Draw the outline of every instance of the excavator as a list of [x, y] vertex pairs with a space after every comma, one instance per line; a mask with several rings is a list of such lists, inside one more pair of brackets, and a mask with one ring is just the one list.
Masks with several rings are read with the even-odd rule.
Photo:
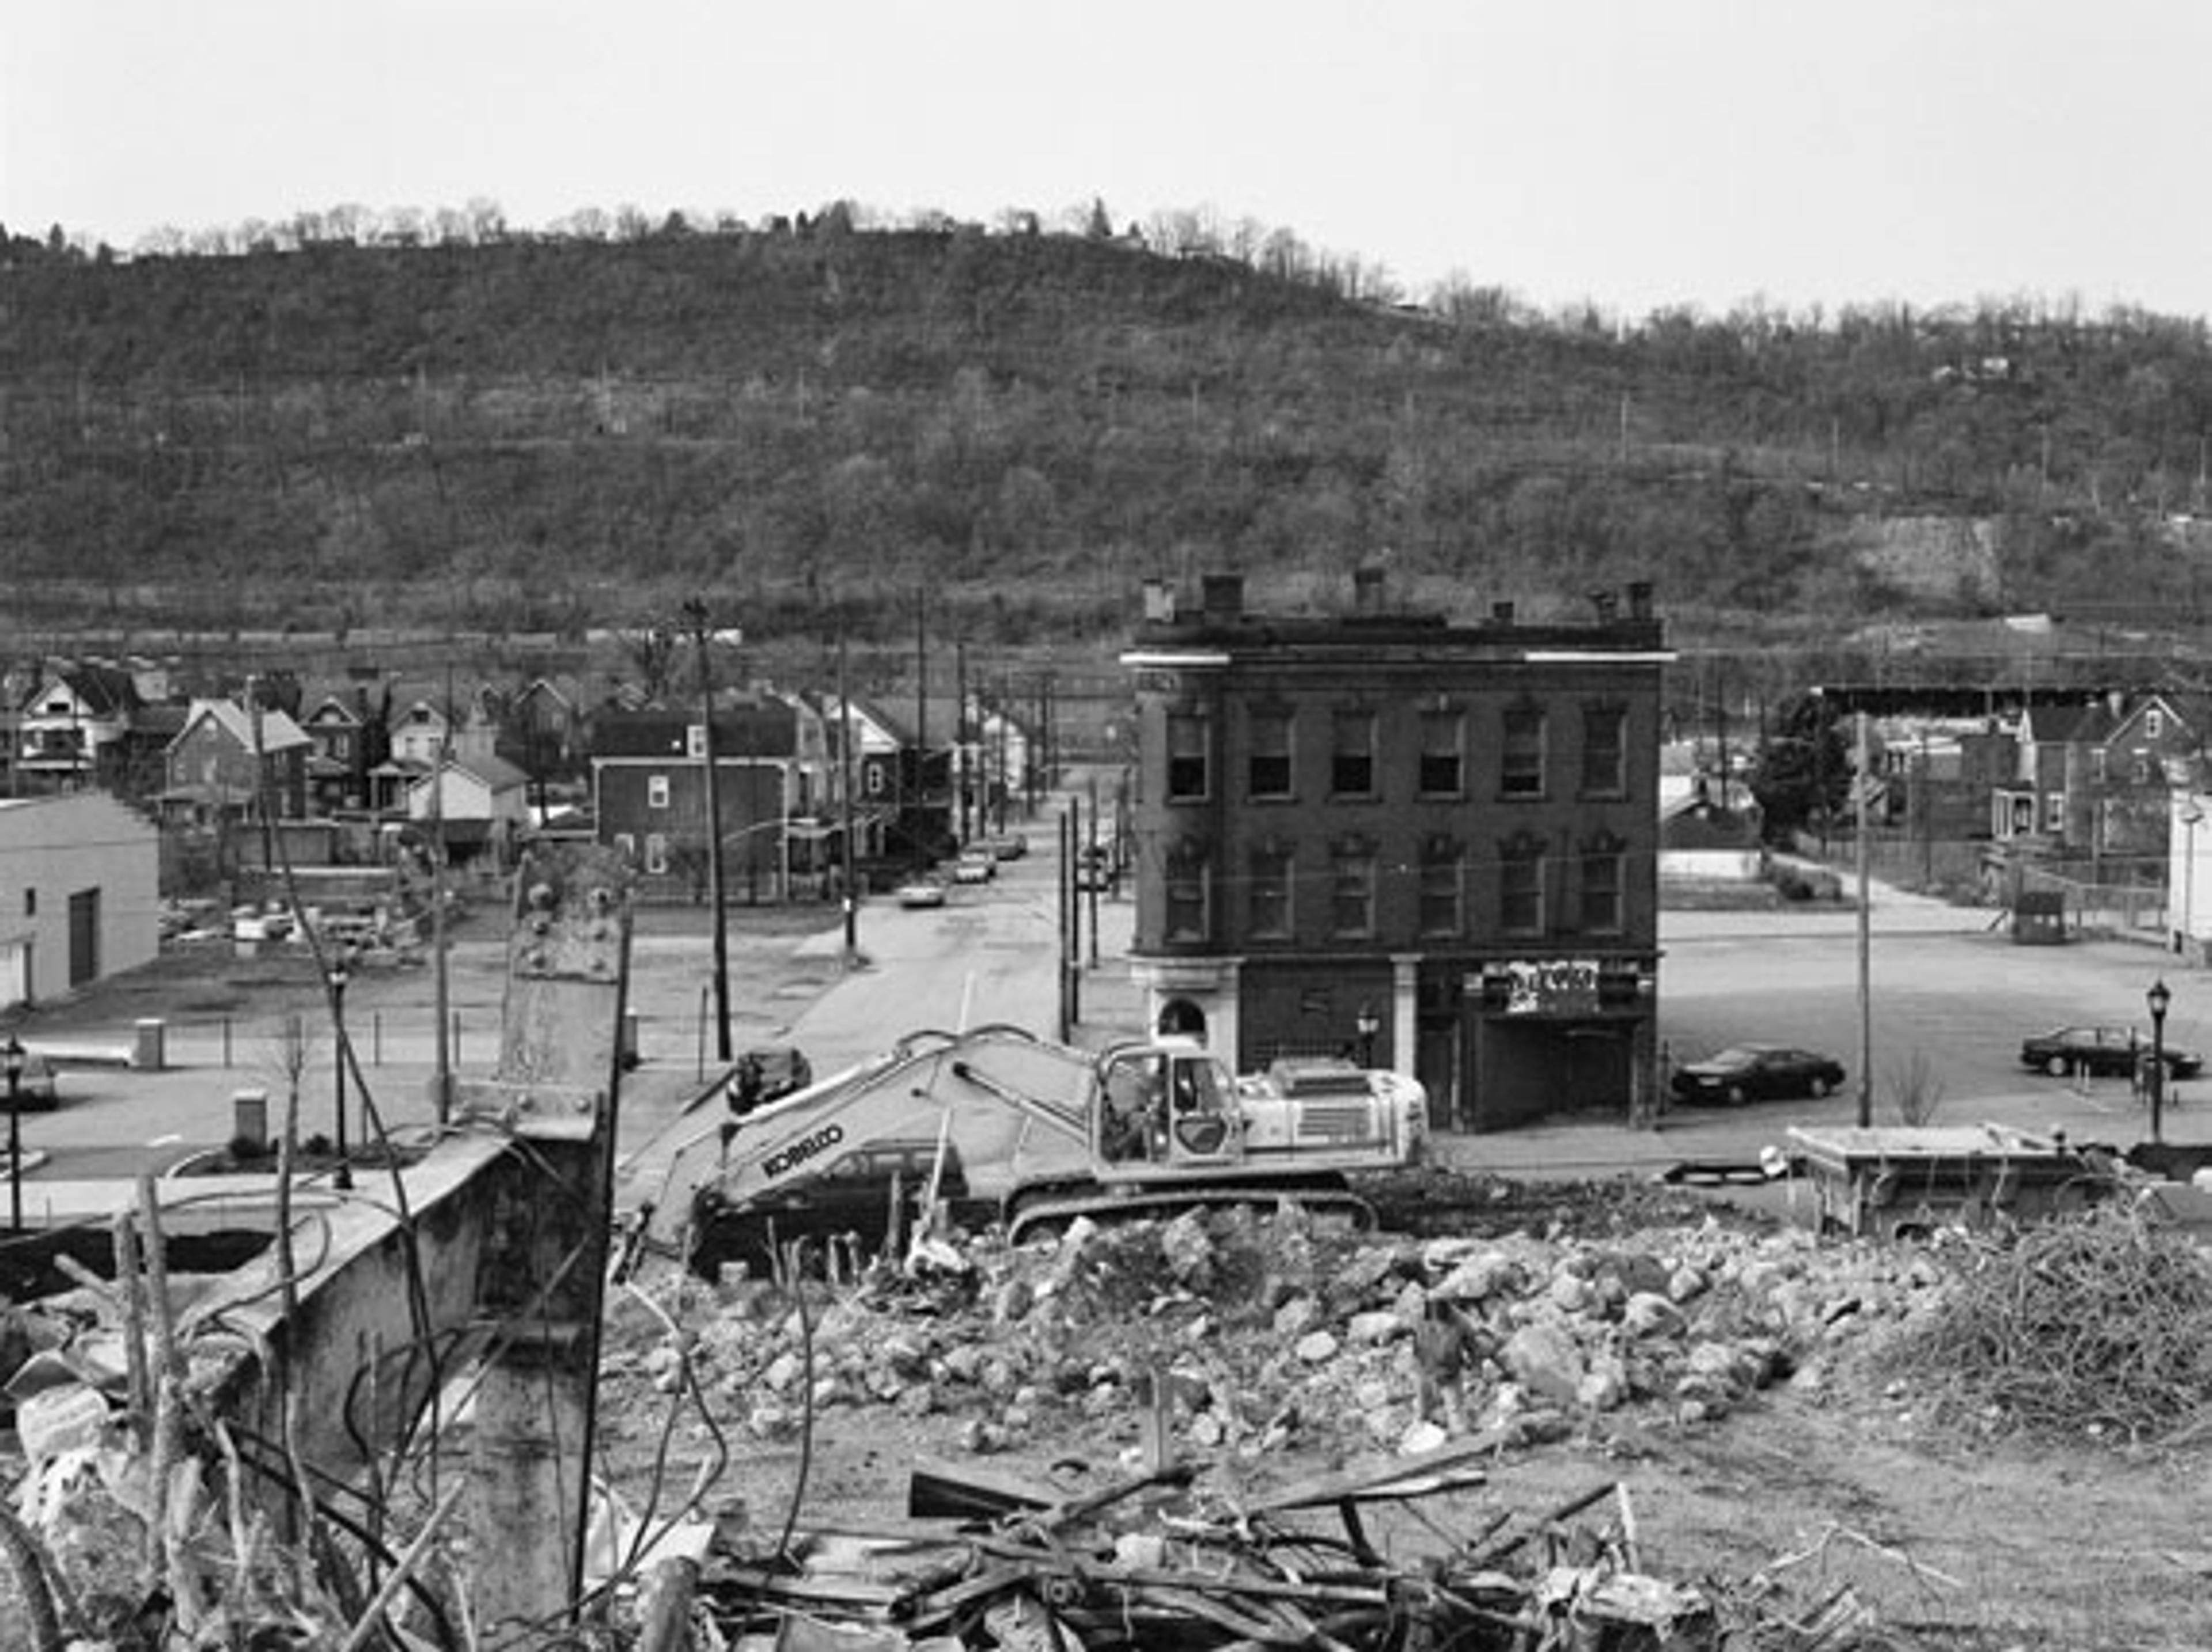
[[908, 1200], [972, 1230], [997, 1225], [1016, 1244], [1074, 1222], [1170, 1214], [1195, 1206], [1289, 1201], [1368, 1227], [1374, 1214], [1350, 1178], [1418, 1163], [1425, 1140], [1428, 1098], [1419, 1080], [1338, 1060], [1282, 1062], [1242, 1078], [1198, 1042], [1176, 1039], [1119, 1043], [1096, 1051], [1052, 1042], [1015, 1025], [993, 1024], [963, 1031], [919, 1030], [878, 1056], [739, 1116], [728, 1116], [711, 1090], [684, 1111], [662, 1144], [668, 1163], [658, 1192], [631, 1219], [619, 1268], [632, 1272], [648, 1256], [678, 1259], [709, 1278], [731, 1260], [774, 1267], [777, 1246], [805, 1234], [885, 1236]]

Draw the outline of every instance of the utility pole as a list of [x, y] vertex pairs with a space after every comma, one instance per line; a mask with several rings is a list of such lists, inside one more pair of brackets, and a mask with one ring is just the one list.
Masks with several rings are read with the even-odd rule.
[[962, 847], [965, 847], [972, 839], [969, 805], [968, 682], [965, 638], [956, 640], [956, 713], [954, 725], [954, 776], [957, 811], [957, 829]]
[[437, 743], [429, 805], [430, 828], [428, 850], [431, 876], [434, 1031], [434, 1102], [436, 1119], [441, 1125], [450, 1121], [453, 1093], [449, 991], [449, 964], [447, 933], [446, 849], [443, 809], [444, 773], [449, 753], [449, 739], [453, 706], [452, 674], [447, 671], [443, 726]]
[[1873, 1047], [1870, 977], [1870, 919], [1867, 795], [1867, 767], [1869, 757], [1869, 715], [1863, 708], [1856, 715], [1856, 821], [1857, 889], [1857, 989], [1860, 1029], [1858, 1123], [1862, 1128], [1870, 1127], [1873, 1121]]
[[856, 885], [854, 841], [852, 735], [845, 631], [841, 619], [837, 638], [837, 686], [840, 720], [839, 750], [842, 830], [842, 910], [844, 923], [844, 948], [848, 965], [857, 955], [857, 918], [860, 895]]
[[726, 1065], [732, 1059], [723, 855], [709, 647], [712, 635], [708, 605], [696, 596], [684, 603], [683, 612], [689, 622], [695, 646], [702, 716], [701, 751], [712, 909], [713, 969], [717, 1058]]
[[1080, 1016], [1078, 999], [1079, 974], [1078, 925], [1079, 910], [1074, 885], [1078, 841], [1077, 822], [1072, 807], [1062, 813], [1058, 823], [1060, 846], [1059, 910], [1060, 942], [1058, 1036], [1062, 1044], [1070, 1042]]
[[1088, 840], [1085, 853], [1089, 896], [1088, 930], [1089, 963], [1096, 969], [1101, 962], [1098, 938], [1098, 908], [1100, 885], [1105, 879], [1109, 855], [1101, 849], [1098, 828], [1099, 808], [1097, 780], [1094, 772], [1088, 784]]
[[915, 755], [915, 779], [913, 814], [909, 825], [914, 864], [917, 870], [927, 863], [925, 829], [928, 816], [927, 669], [926, 610], [926, 592], [918, 586], [915, 595], [915, 671], [916, 675]]

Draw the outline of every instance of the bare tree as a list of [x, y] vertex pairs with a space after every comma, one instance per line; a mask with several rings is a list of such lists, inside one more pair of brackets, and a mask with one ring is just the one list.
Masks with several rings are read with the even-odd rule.
[[674, 683], [679, 635], [672, 627], [664, 624], [653, 624], [626, 634], [623, 638], [624, 653], [637, 672], [643, 692], [650, 701], [664, 700]]
[[[280, 1139], [295, 1139], [302, 1078], [313, 1061], [315, 1040], [305, 1017], [296, 1012], [287, 1015], [270, 1040], [264, 1053], [263, 1066], [284, 1095], [284, 1109], [279, 1132]], [[267, 1142], [251, 1144], [257, 1152], [267, 1151]], [[343, 1052], [333, 1052], [337, 1059], [343, 1059]]]

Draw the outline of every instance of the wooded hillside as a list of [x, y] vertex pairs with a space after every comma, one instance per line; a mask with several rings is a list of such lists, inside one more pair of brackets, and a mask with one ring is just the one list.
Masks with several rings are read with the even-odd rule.
[[410, 246], [336, 240], [125, 259], [0, 234], [0, 573], [19, 617], [44, 626], [136, 615], [207, 627], [390, 623], [408, 618], [528, 629], [624, 624], [692, 591], [717, 592], [771, 629], [834, 607], [860, 631], [896, 629], [921, 588], [978, 638], [1101, 637], [1125, 627], [1143, 577], [1228, 568], [1291, 601], [1364, 561], [1387, 563], [1400, 587], [1473, 615], [1496, 600], [1576, 603], [1588, 588], [1651, 579], [1679, 634], [2047, 609], [2118, 625], [2202, 614], [2212, 349], [2203, 322], [2027, 300], [1921, 314], [1892, 304], [1822, 314], [1536, 314], [1497, 289], [1452, 288], [1415, 307], [1349, 296], [1344, 282], [1213, 250], [1157, 253], [1123, 234], [858, 229], [834, 212], [810, 223], [700, 233], [675, 222], [622, 239], [515, 234]]

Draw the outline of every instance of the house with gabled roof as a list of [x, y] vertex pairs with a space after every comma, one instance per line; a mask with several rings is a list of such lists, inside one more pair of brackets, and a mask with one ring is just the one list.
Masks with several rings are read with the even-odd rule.
[[366, 687], [357, 687], [351, 695], [326, 695], [299, 720], [313, 746], [307, 761], [308, 787], [318, 814], [365, 810], [372, 805], [371, 773], [383, 760], [387, 742], [381, 717], [369, 704]]
[[187, 708], [183, 725], [163, 750], [164, 785], [159, 800], [165, 817], [210, 822], [223, 817], [243, 818], [253, 811], [257, 799], [264, 795], [275, 818], [297, 820], [307, 815], [308, 758], [314, 744], [285, 711], [264, 708], [256, 711], [226, 699], [195, 701]]
[[15, 768], [20, 774], [52, 784], [77, 784], [88, 780], [125, 748], [134, 715], [143, 704], [135, 674], [123, 666], [102, 662], [67, 662], [46, 668], [17, 716]]
[[2032, 703], [2021, 711], [2016, 730], [2015, 763], [2011, 775], [1991, 789], [1990, 836], [2002, 843], [2025, 840], [2087, 849], [2094, 841], [2093, 827], [2098, 815], [2099, 757], [2118, 722], [2113, 706], [2102, 696], [2072, 703]]
[[404, 812], [411, 828], [443, 843], [447, 864], [501, 872], [514, 865], [516, 850], [530, 823], [526, 776], [520, 768], [491, 753], [453, 753], [409, 783], [404, 798]]
[[2212, 699], [2199, 694], [2154, 689], [2121, 701], [2116, 695], [2112, 726], [2093, 762], [2094, 778], [2100, 793], [2100, 847], [2108, 852], [2165, 855], [2169, 839], [2172, 790], [2201, 780], [2208, 730], [2212, 732]]

